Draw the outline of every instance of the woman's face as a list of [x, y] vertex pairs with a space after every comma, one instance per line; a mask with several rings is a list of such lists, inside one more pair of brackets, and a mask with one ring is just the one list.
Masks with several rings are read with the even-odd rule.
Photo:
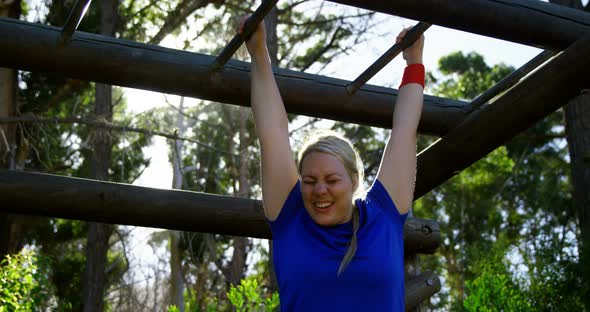
[[318, 224], [324, 226], [330, 226], [344, 223], [350, 220], [352, 216], [353, 207], [352, 200], [353, 194], [356, 189], [357, 182], [352, 180], [344, 166], [335, 156], [325, 153], [315, 152], [311, 152], [302, 159], [302, 185], [301, 189], [303, 197], [304, 205], [314, 221]]

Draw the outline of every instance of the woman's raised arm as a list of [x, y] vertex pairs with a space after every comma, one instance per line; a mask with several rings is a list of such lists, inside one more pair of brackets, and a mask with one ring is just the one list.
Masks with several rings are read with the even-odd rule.
[[[423, 96], [424, 68], [422, 64], [422, 56], [424, 39], [422, 35], [413, 45], [404, 50], [403, 55], [407, 65], [399, 92], [394, 111], [392, 130], [384, 152], [377, 177], [386, 189], [401, 215], [408, 212], [412, 204], [416, 173], [416, 155], [417, 129], [423, 105]], [[409, 29], [405, 29], [397, 37], [398, 44]]]
[[[246, 43], [251, 59], [251, 104], [256, 128], [256, 132], [260, 142], [261, 150], [262, 188], [264, 209], [266, 217], [270, 220], [275, 220], [278, 216], [283, 205], [290, 191], [298, 180], [298, 174], [289, 141], [288, 121], [286, 112], [275, 81], [266, 44], [264, 23], [262, 21]], [[243, 17], [240, 23], [238, 32], [242, 31], [247, 18]]]

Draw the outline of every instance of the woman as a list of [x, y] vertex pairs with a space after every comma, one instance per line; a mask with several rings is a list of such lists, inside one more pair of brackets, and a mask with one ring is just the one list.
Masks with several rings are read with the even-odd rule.
[[[282, 311], [404, 311], [403, 225], [412, 202], [416, 170], [416, 135], [423, 102], [424, 68], [422, 64], [423, 37], [402, 53], [407, 64], [395, 107], [392, 131], [386, 146], [376, 180], [364, 197], [353, 201], [353, 195], [362, 184], [362, 163], [349, 141], [333, 133], [316, 135], [305, 143], [299, 155], [298, 165], [293, 159], [289, 139], [287, 115], [275, 82], [265, 41], [264, 23], [260, 23], [255, 32], [246, 43], [252, 60], [251, 77], [251, 104], [261, 148], [263, 201], [265, 214], [270, 224], [273, 236], [274, 262], [278, 281]], [[407, 29], [397, 36], [398, 43], [405, 36]], [[242, 31], [246, 18], [243, 18], [238, 31]]]

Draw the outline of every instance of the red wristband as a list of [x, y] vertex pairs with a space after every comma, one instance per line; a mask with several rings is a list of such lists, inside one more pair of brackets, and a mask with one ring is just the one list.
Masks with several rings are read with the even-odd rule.
[[402, 81], [399, 87], [400, 88], [410, 83], [415, 83], [420, 84], [424, 89], [425, 81], [425, 68], [423, 64], [411, 64], [406, 66], [403, 76]]

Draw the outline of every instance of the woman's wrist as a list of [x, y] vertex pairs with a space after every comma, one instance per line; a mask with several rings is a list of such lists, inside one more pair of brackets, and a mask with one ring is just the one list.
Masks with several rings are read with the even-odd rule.
[[425, 66], [421, 63], [414, 63], [410, 64], [409, 61], [406, 67], [399, 87], [400, 89], [407, 84], [411, 83], [415, 83], [420, 84], [424, 89], [425, 83]]
[[252, 49], [248, 49], [252, 60], [258, 60], [266, 58], [268, 54], [268, 49], [265, 43], [261, 44], [260, 44], [248, 47]]
[[409, 57], [406, 59], [406, 63], [408, 66], [414, 64], [423, 64], [423, 61], [421, 56], [417, 56], [415, 57]]

